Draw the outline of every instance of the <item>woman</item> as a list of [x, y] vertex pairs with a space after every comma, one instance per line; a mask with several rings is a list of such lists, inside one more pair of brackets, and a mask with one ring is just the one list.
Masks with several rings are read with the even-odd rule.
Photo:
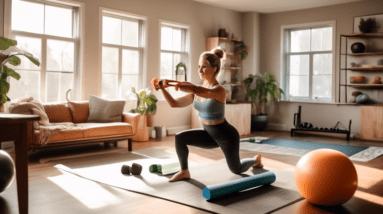
[[172, 182], [190, 178], [190, 173], [188, 169], [188, 146], [194, 146], [209, 149], [220, 147], [224, 154], [229, 168], [233, 173], [238, 174], [247, 171], [251, 166], [256, 167], [263, 167], [260, 155], [250, 158], [240, 160], [239, 155], [239, 134], [237, 130], [225, 120], [224, 113], [226, 100], [226, 92], [224, 88], [218, 84], [217, 77], [220, 71], [221, 63], [221, 59], [225, 53], [220, 49], [215, 49], [214, 53], [210, 52], [205, 52], [201, 54], [199, 62], [199, 75], [204, 81], [202, 86], [197, 86], [190, 83], [183, 83], [179, 85], [179, 90], [190, 93], [182, 97], [175, 99], [161, 86], [165, 84], [166, 80], [161, 80], [156, 84], [161, 90], [166, 100], [171, 107], [184, 107], [194, 103], [194, 107], [198, 112], [203, 128], [199, 129], [193, 129], [177, 133], [175, 137], [176, 150], [181, 166], [181, 170], [172, 177], [168, 182]]

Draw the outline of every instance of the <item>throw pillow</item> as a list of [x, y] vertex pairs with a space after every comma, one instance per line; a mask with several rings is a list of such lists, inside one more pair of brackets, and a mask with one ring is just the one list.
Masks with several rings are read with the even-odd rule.
[[68, 106], [70, 110], [72, 117], [73, 124], [74, 123], [83, 123], [87, 122], [89, 115], [89, 101], [68, 101]]
[[102, 123], [115, 122], [122, 122], [122, 115], [125, 104], [125, 100], [110, 100], [104, 99], [90, 94], [89, 99], [89, 116], [87, 122], [98, 122]]

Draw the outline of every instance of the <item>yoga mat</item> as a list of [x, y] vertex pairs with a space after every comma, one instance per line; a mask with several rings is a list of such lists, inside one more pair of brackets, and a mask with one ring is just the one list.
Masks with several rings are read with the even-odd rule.
[[301, 141], [290, 140], [276, 139], [265, 139], [267, 140], [263, 140], [259, 143], [289, 148], [312, 150], [326, 148], [336, 150], [343, 153], [348, 156], [351, 156], [368, 148], [368, 147], [353, 146], [345, 145], [332, 144], [322, 143], [313, 142]]
[[[87, 179], [99, 182], [108, 185], [151, 196], [160, 198], [207, 211], [219, 213], [267, 213], [296, 202], [303, 199], [297, 191], [294, 183], [293, 172], [275, 169], [266, 168], [262, 169], [250, 169], [243, 174], [239, 175], [231, 173], [227, 166], [226, 162], [217, 162], [205, 164], [195, 164], [189, 167], [192, 179], [186, 181], [182, 181], [171, 183], [167, 181], [173, 176], [169, 175], [164, 176], [159, 173], [149, 173], [149, 166], [154, 163], [157, 164], [170, 159], [176, 159], [176, 156], [163, 150], [155, 149], [143, 149], [132, 152], [124, 152], [111, 154], [99, 155], [92, 157], [81, 157], [68, 160], [62, 160], [54, 167], [77, 175]], [[222, 197], [206, 201], [202, 195], [202, 191], [205, 187], [221, 183], [229, 182], [237, 179], [263, 173], [271, 170], [276, 176], [276, 180], [273, 184], [254, 188], [237, 193], [233, 193]], [[143, 170], [140, 176], [125, 175], [121, 174], [121, 165], [129, 165], [136, 163], [143, 165]]]

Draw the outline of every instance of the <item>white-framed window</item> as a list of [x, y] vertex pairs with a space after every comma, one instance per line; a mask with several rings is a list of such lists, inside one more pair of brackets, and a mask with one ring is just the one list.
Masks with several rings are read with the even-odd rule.
[[35, 99], [39, 99], [43, 102], [66, 101], [66, 92], [71, 89], [71, 98], [76, 99], [79, 93], [73, 93], [80, 90], [80, 37], [80, 6], [75, 6], [72, 4], [64, 4], [48, 1], [34, 1], [8, 0], [7, 5], [11, 11], [8, 25], [10, 38], [17, 40], [17, 47], [31, 53], [40, 60], [40, 67], [36, 66], [24, 57], [20, 57], [22, 63], [18, 66], [9, 66], [21, 74], [21, 79], [18, 81], [10, 77], [10, 89], [8, 96], [12, 99], [31, 96]]
[[136, 90], [141, 90], [143, 83], [143, 55], [145, 46], [144, 33], [144, 20], [139, 18], [130, 16], [122, 13], [111, 12], [107, 10], [103, 10], [102, 15], [102, 97], [110, 99], [125, 99], [127, 94], [131, 89], [131, 87], [135, 87]]
[[331, 22], [313, 23], [294, 26], [282, 26], [282, 74], [283, 88], [285, 92], [285, 100], [331, 102], [335, 102], [335, 33], [336, 35], [335, 21], [329, 21]]
[[[188, 81], [186, 73], [183, 69], [179, 69], [178, 75], [176, 75], [176, 66], [181, 62], [185, 64], [187, 69], [189, 66], [189, 34], [189, 27], [181, 24], [170, 23], [165, 21], [160, 22], [161, 30], [161, 49], [160, 64], [160, 79], [168, 79], [180, 81]], [[184, 95], [185, 93], [179, 91], [175, 91], [174, 87], [167, 87], [168, 91], [175, 97], [179, 97]]]

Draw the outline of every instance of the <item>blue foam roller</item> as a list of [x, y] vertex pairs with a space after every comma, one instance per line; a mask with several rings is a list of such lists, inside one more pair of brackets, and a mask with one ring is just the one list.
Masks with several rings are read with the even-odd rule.
[[203, 197], [207, 200], [208, 200], [232, 193], [242, 191], [251, 188], [268, 184], [275, 182], [276, 178], [275, 174], [273, 172], [269, 171], [270, 172], [267, 172], [251, 176], [228, 182], [223, 183], [205, 187], [203, 190]]

